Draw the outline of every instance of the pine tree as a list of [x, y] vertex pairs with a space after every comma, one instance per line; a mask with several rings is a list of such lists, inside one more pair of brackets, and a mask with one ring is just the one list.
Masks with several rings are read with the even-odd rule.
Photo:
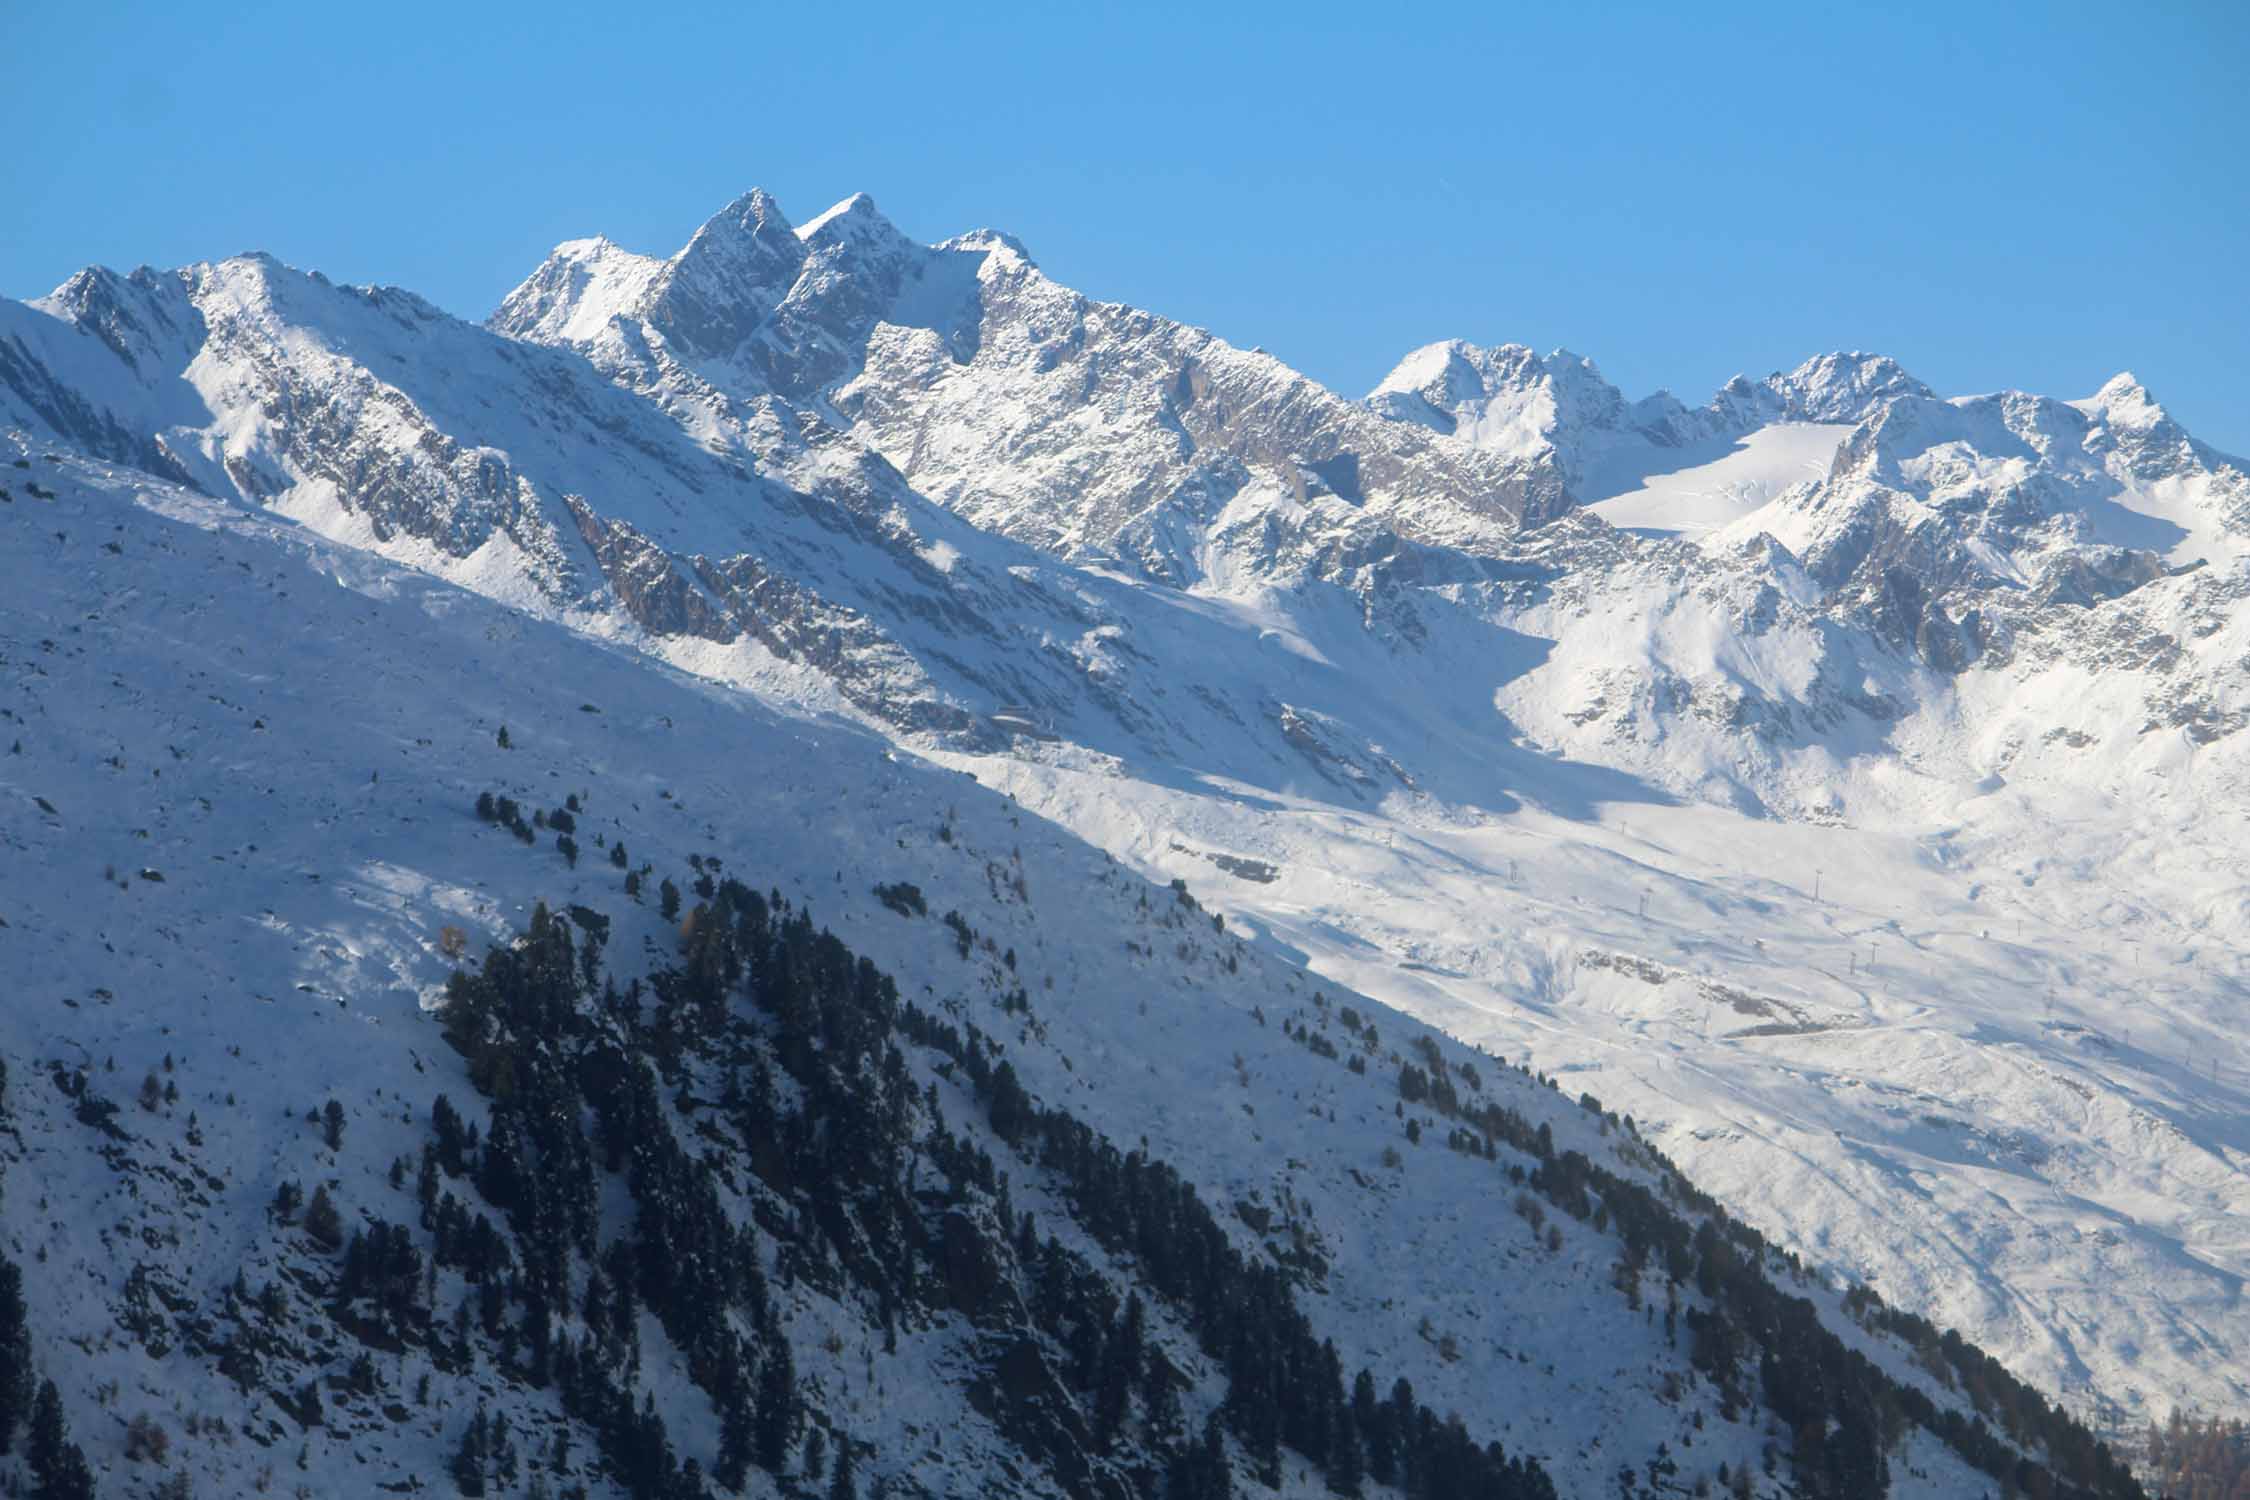
[[1180, 1432], [1184, 1422], [1175, 1373], [1169, 1361], [1158, 1355], [1146, 1359], [1142, 1398], [1147, 1428], [1156, 1437], [1170, 1439]]
[[343, 1233], [340, 1213], [324, 1185], [317, 1187], [305, 1214], [304, 1225], [307, 1234], [324, 1249], [333, 1251], [343, 1243]]
[[1365, 1467], [1359, 1438], [1349, 1421], [1338, 1424], [1333, 1436], [1331, 1453], [1327, 1467], [1330, 1484], [1335, 1493], [1347, 1497], [1361, 1496]]
[[493, 1480], [504, 1487], [513, 1486], [518, 1474], [517, 1454], [510, 1436], [506, 1414], [504, 1410], [493, 1419], [489, 1446], [493, 1461]]
[[[1130, 1395], [1138, 1373], [1139, 1353], [1128, 1333], [1127, 1325], [1122, 1321], [1103, 1346], [1096, 1360], [1094, 1419], [1096, 1441], [1105, 1447], [1117, 1436], [1129, 1411]], [[1137, 1294], [1130, 1306], [1137, 1312], [1139, 1307]]]
[[738, 1394], [727, 1402], [722, 1413], [720, 1442], [713, 1474], [720, 1486], [733, 1493], [740, 1493], [744, 1487], [751, 1458], [752, 1426], [747, 1408]]
[[789, 1347], [776, 1328], [768, 1356], [761, 1368], [756, 1404], [755, 1439], [757, 1465], [771, 1473], [780, 1474], [786, 1462], [790, 1438], [794, 1426], [795, 1376]]
[[33, 1405], [26, 1461], [34, 1476], [44, 1475], [56, 1464], [66, 1443], [66, 1437], [58, 1390], [50, 1378], [41, 1382]]
[[1200, 1494], [1207, 1500], [1232, 1500], [1232, 1470], [1228, 1460], [1224, 1435], [1215, 1411], [1207, 1419], [1202, 1441]]
[[432, 1123], [439, 1164], [448, 1177], [457, 1177], [464, 1172], [467, 1131], [462, 1118], [447, 1096], [441, 1093], [434, 1101], [432, 1107]]
[[30, 1413], [33, 1391], [31, 1381], [31, 1349], [26, 1305], [23, 1298], [21, 1269], [14, 1262], [0, 1259], [0, 1456], [11, 1452], [16, 1431]]
[[449, 1464], [449, 1471], [462, 1495], [470, 1497], [485, 1495], [485, 1468], [487, 1453], [489, 1424], [485, 1410], [481, 1406], [464, 1433], [461, 1443]]
[[435, 1225], [435, 1215], [439, 1192], [438, 1153], [435, 1146], [426, 1144], [422, 1151], [417, 1172], [416, 1193], [423, 1228], [432, 1229]]
[[1392, 1484], [1396, 1476], [1396, 1452], [1385, 1409], [1378, 1402], [1374, 1378], [1370, 1371], [1363, 1368], [1355, 1379], [1352, 1398], [1353, 1421], [1365, 1443], [1368, 1473], [1378, 1484]]
[[61, 1408], [59, 1393], [51, 1379], [41, 1384], [33, 1409], [26, 1461], [33, 1480], [32, 1500], [93, 1500], [93, 1476], [79, 1447], [68, 1439]]
[[991, 1077], [989, 1113], [992, 1129], [1012, 1145], [1030, 1122], [1031, 1104], [1011, 1063], [1003, 1060]]

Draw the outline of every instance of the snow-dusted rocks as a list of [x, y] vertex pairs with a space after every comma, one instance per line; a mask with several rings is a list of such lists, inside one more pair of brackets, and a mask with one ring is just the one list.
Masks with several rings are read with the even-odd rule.
[[[1441, 539], [1480, 535], [1517, 517], [1551, 515], [1561, 499], [1550, 473], [1484, 454], [1436, 451], [1418, 435], [1377, 420], [1264, 355], [1239, 351], [1208, 333], [1114, 304], [1096, 303], [1050, 281], [1012, 238], [984, 230], [926, 248], [907, 241], [859, 194], [798, 229], [796, 252], [779, 244], [778, 214], [756, 193], [716, 218], [654, 276], [580, 277], [581, 246], [567, 245], [503, 303], [492, 325], [514, 336], [582, 346], [621, 379], [652, 393], [691, 379], [707, 412], [772, 393], [805, 402], [890, 460], [919, 490], [989, 529], [1076, 557], [1101, 553], [1133, 519], [1189, 502], [1218, 473], [1240, 465], [1296, 494], [1318, 486], [1379, 514], [1404, 532]], [[729, 245], [729, 263], [757, 267], [736, 278], [725, 339], [711, 338], [705, 298], [667, 292]], [[613, 350], [602, 329], [621, 318]]]

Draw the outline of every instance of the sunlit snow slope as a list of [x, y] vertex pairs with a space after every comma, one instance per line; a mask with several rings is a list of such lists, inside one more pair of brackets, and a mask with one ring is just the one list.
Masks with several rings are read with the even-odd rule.
[[[1644, 473], [1653, 456], [1629, 465], [1610, 465], [1611, 472], [1597, 474], [1589, 485], [1586, 508], [1613, 525], [1647, 536], [1700, 536], [1749, 515], [1793, 485], [1823, 478], [1838, 445], [1850, 428], [1843, 424], [1777, 423], [1752, 432], [1708, 460]], [[1666, 461], [1692, 456], [1673, 453]]]

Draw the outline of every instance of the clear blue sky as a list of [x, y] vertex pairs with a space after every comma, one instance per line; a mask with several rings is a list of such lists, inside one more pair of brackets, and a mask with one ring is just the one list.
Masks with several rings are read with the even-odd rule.
[[1183, 6], [489, 4], [72, 6], [0, 1], [0, 294], [34, 296], [84, 263], [172, 265], [258, 247], [342, 280], [398, 283], [478, 318], [559, 239], [595, 233], [665, 254], [737, 191], [766, 185], [798, 221], [862, 188], [907, 232], [929, 240], [985, 224], [1014, 231], [1055, 278], [1263, 346], [1344, 392], [1361, 393], [1407, 348], [1443, 336], [1573, 347], [1635, 395], [1664, 384], [1695, 401], [1736, 370], [1757, 374], [1831, 347], [1885, 350], [1947, 393], [2017, 386], [2075, 397], [2130, 366], [2189, 427], [2224, 449], [2250, 454], [2250, 11], [2242, 0], [2138, 4], [1447, 5], [1198, 4]]

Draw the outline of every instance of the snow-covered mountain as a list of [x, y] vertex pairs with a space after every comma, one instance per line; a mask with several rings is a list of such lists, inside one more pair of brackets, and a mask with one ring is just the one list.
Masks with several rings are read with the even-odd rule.
[[1157, 886], [974, 780], [900, 756], [866, 728], [799, 719], [265, 515], [116, 465], [11, 448], [0, 547], [8, 754], [0, 766], [0, 906], [14, 992], [0, 1016], [0, 1437], [52, 1400], [17, 1452], [44, 1494], [220, 1493], [708, 1494], [1449, 1495], [1957, 1494], [2034, 1477], [2067, 1496], [2140, 1493], [2089, 1436], [1958, 1338], [1819, 1275], [1725, 1216], [1616, 1114], [1301, 969], [1208, 910], [1185, 882]]
[[858, 194], [793, 232], [770, 198], [755, 191], [716, 215], [669, 261], [631, 255], [599, 241], [566, 243], [501, 305], [490, 326], [512, 337], [576, 349], [617, 382], [650, 397], [704, 436], [763, 451], [751, 415], [780, 399], [808, 408], [887, 458], [917, 491], [978, 525], [1077, 561], [1123, 551], [1168, 577], [1182, 568], [1150, 530], [1157, 516], [1210, 516], [1244, 493], [1272, 492], [1300, 505], [1309, 494], [1332, 495], [1418, 539], [1447, 540], [1498, 535], [1501, 522], [1552, 515], [1565, 502], [1550, 468], [1480, 451], [1443, 448], [1330, 392], [1267, 355], [1236, 350], [1210, 334], [1129, 307], [1095, 302], [1048, 279], [1012, 237], [982, 230], [926, 248], [907, 239]]
[[1631, 403], [1578, 356], [1446, 343], [1415, 352], [1362, 403], [1200, 331], [1059, 287], [1005, 234], [915, 245], [858, 196], [798, 228], [752, 192], [663, 260], [590, 239], [561, 246], [480, 329], [393, 289], [348, 289], [256, 256], [173, 272], [85, 272], [37, 303], [0, 305], [0, 423], [109, 492], [143, 477], [300, 522], [334, 543], [439, 577], [534, 618], [496, 658], [574, 635], [627, 646], [790, 715], [831, 713], [981, 780], [1150, 877], [1186, 880], [1233, 934], [1596, 1095], [1778, 1243], [1978, 1341], [2078, 1409], [2106, 1420], [2248, 1400], [2246, 1057], [2232, 1023], [2250, 911], [2242, 838], [2250, 482], [2124, 377], [2081, 403], [2019, 394], [1942, 400], [1886, 358], [1831, 354], [1689, 407], [1665, 394]]
[[1626, 474], [1669, 472], [1690, 466], [1688, 456], [1716, 444], [1719, 451], [1748, 435], [1779, 424], [1854, 424], [1891, 397], [1932, 394], [1888, 358], [1857, 353], [1825, 355], [1755, 383], [1737, 376], [1703, 408], [1691, 410], [1665, 391], [1633, 403], [1602, 377], [1592, 361], [1560, 349], [1543, 358], [1521, 344], [1482, 348], [1456, 340], [1428, 345], [1406, 356], [1367, 398], [1368, 406], [1388, 417], [1433, 429], [1475, 449], [1555, 466], [1580, 501], [1606, 496]]

